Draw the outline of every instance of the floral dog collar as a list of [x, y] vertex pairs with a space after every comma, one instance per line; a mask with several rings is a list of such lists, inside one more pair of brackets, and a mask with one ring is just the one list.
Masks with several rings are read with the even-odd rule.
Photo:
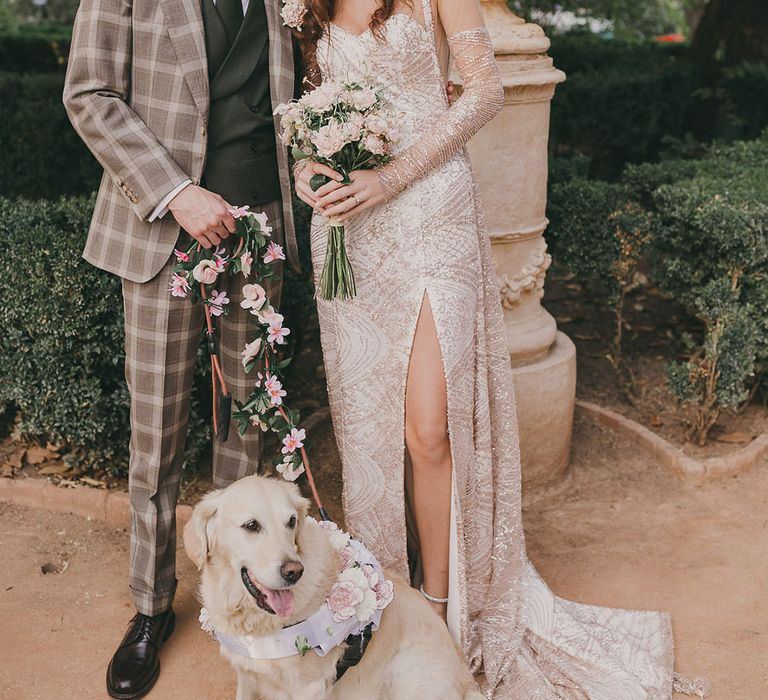
[[207, 609], [203, 606], [199, 617], [202, 629], [212, 634], [224, 648], [234, 653], [254, 659], [274, 659], [306, 654], [310, 650], [322, 657], [352, 635], [361, 635], [369, 625], [374, 631], [378, 628], [383, 610], [390, 604], [394, 596], [393, 582], [385, 578], [382, 567], [371, 552], [360, 542], [352, 538], [331, 521], [318, 521], [308, 515], [306, 519], [329, 531], [331, 543], [341, 556], [342, 568], [325, 601], [319, 610], [305, 620], [266, 636], [228, 635], [215, 630], [210, 621]]

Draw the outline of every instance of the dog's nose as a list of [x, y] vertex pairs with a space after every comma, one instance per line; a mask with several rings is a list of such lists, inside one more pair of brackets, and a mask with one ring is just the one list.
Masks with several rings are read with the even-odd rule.
[[281, 576], [288, 582], [292, 584], [296, 583], [302, 576], [304, 568], [301, 562], [295, 561], [288, 561], [283, 563], [280, 569]]

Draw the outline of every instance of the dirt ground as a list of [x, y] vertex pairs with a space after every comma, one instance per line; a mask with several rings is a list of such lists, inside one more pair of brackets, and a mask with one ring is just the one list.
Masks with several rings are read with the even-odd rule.
[[[669, 610], [673, 615], [680, 672], [707, 676], [713, 684], [712, 700], [764, 700], [768, 695], [768, 605], [764, 596], [768, 570], [768, 464], [743, 475], [698, 487], [682, 484], [636, 451], [633, 445], [583, 420], [577, 421], [571, 476], [559, 493], [541, 498], [525, 512], [529, 555], [557, 594], [580, 601], [604, 605]], [[85, 700], [104, 697], [105, 667], [133, 611], [125, 585], [128, 540], [126, 532], [77, 517], [22, 509], [0, 503], [0, 627], [4, 635], [0, 663], [0, 699], [5, 700]], [[162, 678], [149, 698], [202, 700], [234, 698], [233, 674], [218, 657], [215, 643], [198, 628], [194, 570], [180, 550], [177, 632], [162, 652]], [[334, 511], [338, 508], [337, 479], [330, 468], [317, 475]], [[41, 574], [41, 565], [60, 567], [67, 566], [61, 573]], [[323, 446], [328, 452], [326, 464], [333, 458], [331, 443]]]

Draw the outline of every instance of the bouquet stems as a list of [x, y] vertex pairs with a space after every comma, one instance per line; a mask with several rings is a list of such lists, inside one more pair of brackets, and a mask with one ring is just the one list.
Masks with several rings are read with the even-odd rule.
[[339, 299], [352, 299], [356, 294], [354, 273], [346, 251], [344, 226], [338, 223], [330, 222], [325, 258], [320, 280], [320, 297], [326, 300]]

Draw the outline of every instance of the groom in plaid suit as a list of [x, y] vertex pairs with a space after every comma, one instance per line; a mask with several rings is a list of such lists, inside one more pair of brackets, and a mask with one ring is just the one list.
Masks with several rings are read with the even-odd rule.
[[[158, 649], [174, 630], [175, 555], [176, 543], [175, 514], [193, 374], [203, 321], [201, 307], [171, 296], [167, 287], [174, 262], [172, 250], [194, 239], [206, 247], [224, 245], [235, 224], [228, 208], [247, 204], [268, 214], [275, 238], [286, 245], [289, 262], [297, 268], [287, 153], [277, 137], [273, 107], [292, 98], [296, 90], [292, 39], [280, 16], [280, 0], [82, 0], [75, 23], [63, 101], [73, 124], [104, 170], [84, 254], [85, 260], [122, 278], [125, 313], [126, 376], [131, 396], [131, 431], [129, 482], [132, 512], [130, 586], [137, 612], [107, 671], [107, 689], [112, 698], [139, 698], [151, 690], [159, 674]], [[224, 374], [234, 398], [241, 400], [251, 391], [239, 358], [246, 340], [246, 312], [239, 307], [239, 285], [231, 284], [230, 316], [220, 319], [220, 343]], [[233, 429], [227, 442], [214, 445], [214, 483], [223, 487], [256, 469], [260, 455], [258, 430], [241, 438]]]

